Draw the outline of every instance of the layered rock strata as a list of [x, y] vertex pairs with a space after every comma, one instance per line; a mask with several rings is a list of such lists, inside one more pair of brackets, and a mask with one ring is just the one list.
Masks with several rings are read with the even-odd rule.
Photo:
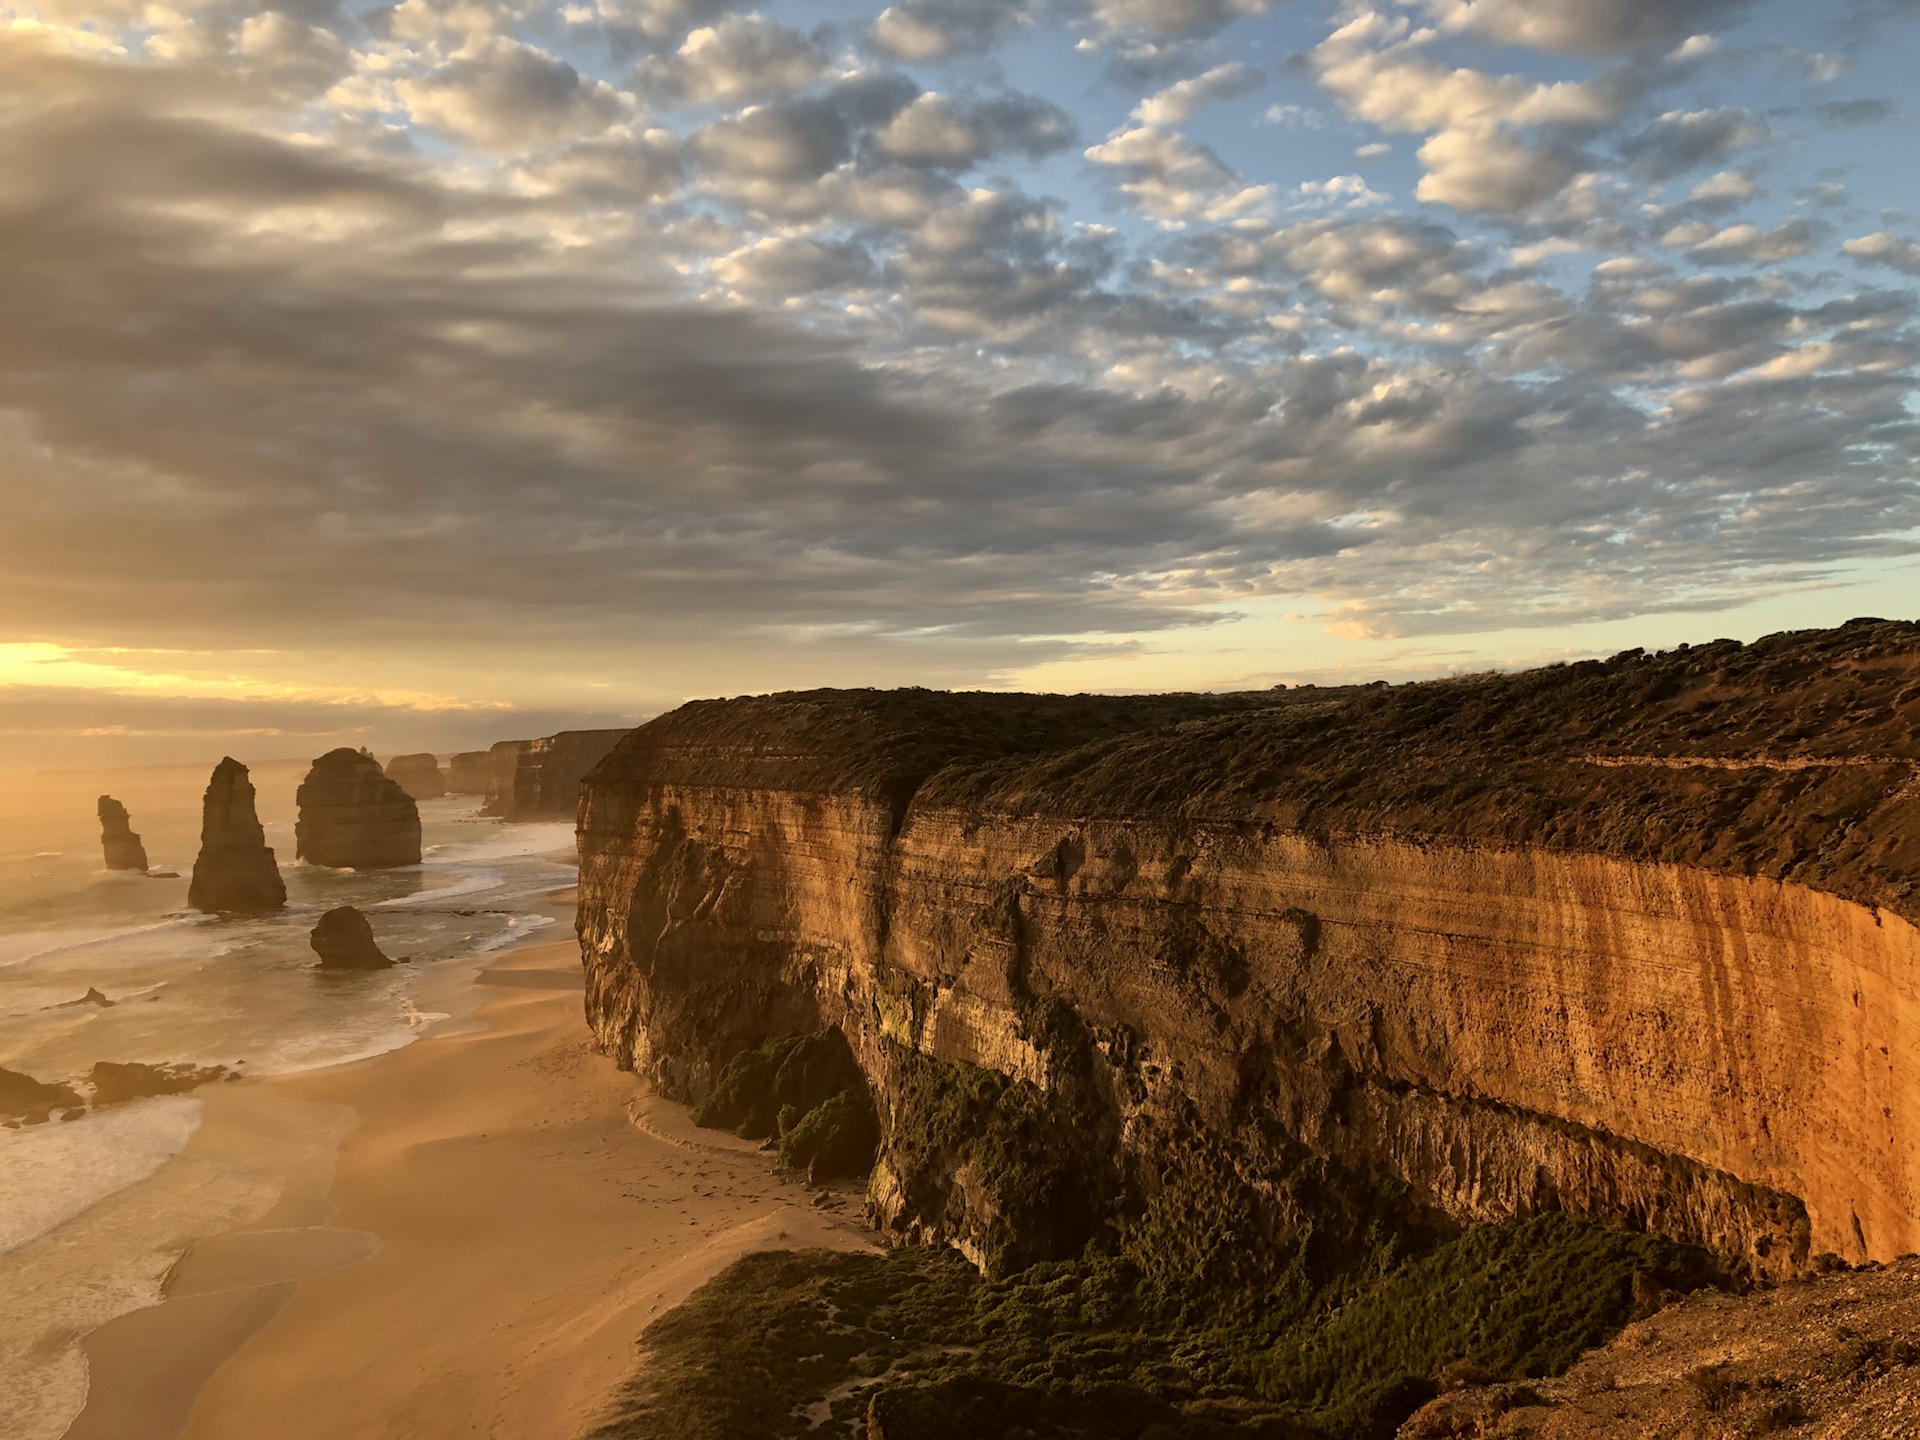
[[480, 812], [485, 815], [506, 818], [513, 807], [515, 778], [521, 749], [532, 742], [521, 740], [495, 742], [486, 753], [486, 775], [485, 798]]
[[394, 962], [378, 947], [371, 925], [362, 912], [352, 906], [339, 906], [325, 912], [310, 934], [310, 943], [323, 968], [360, 970], [388, 968]]
[[[1859, 621], [1842, 629], [1403, 687], [1156, 700], [824, 692], [687, 706], [640, 728], [589, 776], [582, 808], [580, 930], [596, 1041], [671, 1093], [698, 1099], [727, 1059], [770, 1033], [838, 1025], [874, 1088], [886, 1134], [868, 1194], [875, 1219], [898, 1238], [950, 1241], [990, 1263], [1064, 1252], [1100, 1228], [1159, 1235], [1201, 1195], [1254, 1249], [1386, 1194], [1403, 1221], [1456, 1226], [1561, 1209], [1704, 1244], [1765, 1276], [1790, 1273], [1824, 1254], [1881, 1261], [1920, 1246], [1920, 938], [1913, 876], [1920, 865], [1920, 627]], [[1036, 1154], [1023, 1179], [993, 1169], [1010, 1135]]]
[[448, 788], [435, 756], [429, 752], [394, 756], [384, 767], [385, 774], [405, 791], [408, 796], [416, 801], [439, 798], [447, 793]]
[[459, 752], [451, 756], [446, 773], [446, 788], [448, 793], [485, 795], [488, 791], [490, 774], [490, 752], [486, 751]]
[[129, 813], [123, 804], [111, 797], [102, 795], [97, 800], [97, 815], [101, 825], [105, 867], [110, 870], [134, 870], [144, 872], [149, 867], [141, 836], [131, 830]]
[[421, 860], [421, 828], [416, 803], [367, 752], [341, 747], [316, 759], [297, 793], [298, 817], [296, 828], [297, 857], [326, 867], [364, 869], [418, 865]]
[[579, 807], [581, 782], [587, 773], [629, 732], [625, 729], [562, 731], [552, 736], [516, 743], [511, 784], [490, 798], [487, 812], [512, 820], [575, 818]]
[[204, 796], [201, 846], [194, 865], [187, 902], [193, 908], [210, 913], [259, 913], [282, 908], [287, 894], [272, 849], [267, 846], [255, 806], [255, 793], [246, 767], [228, 756], [214, 770]]

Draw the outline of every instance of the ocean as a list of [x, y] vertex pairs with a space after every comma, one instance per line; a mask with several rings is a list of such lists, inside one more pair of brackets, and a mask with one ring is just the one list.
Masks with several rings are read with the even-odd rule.
[[[287, 909], [269, 917], [219, 920], [184, 908], [209, 765], [0, 778], [0, 1067], [88, 1093], [86, 1079], [97, 1062], [217, 1067], [244, 1077], [281, 1074], [370, 1057], [464, 1021], [474, 972], [504, 948], [552, 929], [570, 910], [562, 893], [576, 881], [572, 822], [509, 824], [478, 815], [478, 796], [422, 801], [423, 864], [387, 871], [334, 871], [293, 861], [294, 792], [307, 764], [285, 760], [252, 766], [260, 816], [288, 887]], [[118, 1315], [160, 1302], [166, 1274], [190, 1240], [247, 1222], [272, 1207], [281, 1184], [271, 1167], [183, 1156], [198, 1128], [203, 1100], [189, 1092], [93, 1106], [80, 1116], [0, 1129], [0, 1422], [7, 1440], [57, 1440], [86, 1400], [85, 1334]], [[362, 909], [395, 968], [348, 974], [318, 972], [308, 936], [322, 911], [346, 903]], [[105, 871], [94, 802], [104, 793], [126, 803], [156, 875]]]

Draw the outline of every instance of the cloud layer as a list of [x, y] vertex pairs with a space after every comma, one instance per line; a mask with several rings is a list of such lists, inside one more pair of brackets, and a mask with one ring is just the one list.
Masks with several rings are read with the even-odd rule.
[[[855, 25], [691, 0], [527, 8], [410, 0], [368, 25], [326, 8], [246, 13], [213, 3], [152, 18], [77, 1], [0, 29], [0, 455], [0, 607], [15, 639], [321, 651], [349, 636], [369, 656], [479, 653], [616, 670], [671, 652], [818, 644], [953, 681], [1290, 597], [1352, 635], [1448, 634], [1733, 602], [1791, 578], [1908, 551], [1916, 494], [1914, 219], [1875, 207], [1873, 174], [1793, 187], [1789, 138], [1823, 131], [1819, 105], [1855, 104], [1854, 130], [1904, 121], [1822, 89], [1846, 68], [1806, 51], [1798, 110], [1738, 84], [1774, 52], [1734, 53], [1746, 3], [1432, 1], [1283, 17], [1239, 0], [985, 6], [906, 0]], [[968, 57], [1073, 36], [1087, 81], [1022, 89]], [[1389, 167], [1358, 176], [1287, 161], [1316, 132]], [[1314, 29], [1288, 60], [1222, 38], [1282, 22]]]

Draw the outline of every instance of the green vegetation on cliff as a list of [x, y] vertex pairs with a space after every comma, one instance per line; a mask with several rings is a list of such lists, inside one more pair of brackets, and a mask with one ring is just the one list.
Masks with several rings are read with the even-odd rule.
[[880, 1132], [865, 1079], [841, 1032], [829, 1026], [816, 1032], [782, 1035], [735, 1056], [722, 1071], [713, 1090], [691, 1113], [697, 1125], [730, 1130], [747, 1139], [776, 1138], [782, 1166], [807, 1174], [810, 1180], [863, 1175], [871, 1168]]
[[780, 1440], [805, 1434], [901, 1440], [1366, 1440], [1385, 1436], [1451, 1376], [1490, 1380], [1554, 1375], [1635, 1315], [1636, 1287], [1690, 1288], [1712, 1278], [1701, 1252], [1552, 1215], [1470, 1232], [1366, 1285], [1326, 1294], [1308, 1309], [1209, 1306], [1201, 1293], [1176, 1308], [1129, 1262], [1105, 1255], [1036, 1266], [1004, 1281], [987, 1281], [952, 1251], [907, 1248], [884, 1255], [773, 1251], [744, 1258], [647, 1331], [648, 1361], [601, 1440]]

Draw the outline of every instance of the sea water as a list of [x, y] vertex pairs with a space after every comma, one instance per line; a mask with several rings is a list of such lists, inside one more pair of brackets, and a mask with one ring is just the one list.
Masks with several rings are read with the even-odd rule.
[[[185, 908], [206, 770], [180, 768], [0, 780], [0, 1066], [87, 1092], [85, 1078], [97, 1061], [218, 1066], [242, 1075], [276, 1075], [372, 1056], [405, 1044], [447, 1017], [446, 1000], [494, 952], [552, 925], [565, 908], [552, 897], [575, 881], [571, 822], [510, 824], [478, 815], [477, 796], [422, 801], [423, 864], [363, 872], [312, 867], [293, 860], [293, 793], [305, 764], [271, 762], [253, 767], [259, 811], [289, 891], [286, 910], [265, 917], [215, 918]], [[190, 1239], [247, 1220], [272, 1205], [275, 1177], [241, 1167], [211, 1168], [181, 1158], [198, 1126], [202, 1101], [190, 1094], [155, 1096], [61, 1120], [0, 1130], [0, 1432], [10, 1440], [57, 1439], [85, 1399], [84, 1333], [123, 1312], [158, 1302], [166, 1269]], [[308, 938], [321, 913], [343, 903], [361, 908], [394, 969], [351, 973], [320, 972]], [[104, 871], [93, 801], [102, 792], [123, 800], [146, 844], [151, 875]], [[111, 1003], [84, 1001], [91, 989]]]

